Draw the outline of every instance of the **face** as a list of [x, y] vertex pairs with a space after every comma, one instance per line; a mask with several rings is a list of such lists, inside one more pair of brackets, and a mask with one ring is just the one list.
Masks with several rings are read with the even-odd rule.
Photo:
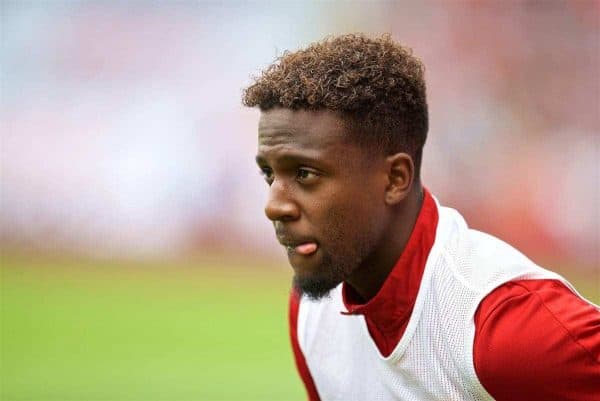
[[329, 111], [293, 111], [288, 109], [276, 108], [262, 113], [260, 118], [257, 163], [269, 187], [269, 195], [265, 210], [266, 215], [273, 223], [278, 240], [286, 249], [289, 261], [294, 270], [294, 286], [312, 298], [320, 298], [360, 269], [366, 268], [369, 262], [378, 251], [388, 218], [384, 197], [386, 184], [384, 157], [377, 157], [373, 152], [362, 149], [349, 138], [341, 118]]

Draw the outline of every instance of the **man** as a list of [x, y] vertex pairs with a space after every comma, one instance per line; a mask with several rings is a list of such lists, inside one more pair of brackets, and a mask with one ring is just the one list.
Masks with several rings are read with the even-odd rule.
[[600, 400], [600, 311], [579, 296], [562, 277], [537, 266], [503, 241], [469, 228], [458, 212], [441, 206], [420, 181], [420, 165], [429, 123], [422, 63], [388, 36], [372, 39], [357, 34], [331, 38], [294, 53], [287, 53], [271, 66], [244, 92], [244, 105], [261, 108], [257, 162], [270, 189], [265, 214], [273, 222], [277, 237], [286, 250], [294, 272], [290, 309], [291, 336], [296, 363], [311, 400], [528, 400]]

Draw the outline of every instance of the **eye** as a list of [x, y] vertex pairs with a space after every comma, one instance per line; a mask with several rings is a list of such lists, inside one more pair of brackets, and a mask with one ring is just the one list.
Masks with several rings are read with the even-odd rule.
[[311, 184], [315, 182], [319, 177], [320, 175], [319, 173], [313, 170], [305, 168], [299, 168], [297, 171], [296, 180], [301, 183], [304, 184]]
[[261, 167], [260, 169], [260, 173], [263, 177], [267, 184], [271, 185], [273, 181], [273, 172], [271, 168], [267, 167]]

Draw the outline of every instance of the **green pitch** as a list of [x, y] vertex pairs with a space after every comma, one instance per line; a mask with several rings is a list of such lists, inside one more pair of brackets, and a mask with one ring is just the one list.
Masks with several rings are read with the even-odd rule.
[[294, 367], [287, 334], [287, 292], [290, 276], [286, 269], [223, 264], [217, 260], [194, 266], [140, 266], [93, 262], [44, 262], [4, 257], [2, 261], [0, 296], [0, 400], [85, 400], [89, 401], [128, 400], [262, 400], [303, 400], [305, 396]]
[[[104, 262], [35, 260], [4, 256], [0, 273], [0, 399], [40, 401], [187, 400], [291, 401], [306, 399], [294, 367], [288, 340], [286, 313], [290, 273], [283, 262], [279, 267], [215, 259], [193, 264], [166, 264], [142, 265]], [[582, 294], [597, 303], [600, 299], [597, 278], [574, 276], [569, 277]]]

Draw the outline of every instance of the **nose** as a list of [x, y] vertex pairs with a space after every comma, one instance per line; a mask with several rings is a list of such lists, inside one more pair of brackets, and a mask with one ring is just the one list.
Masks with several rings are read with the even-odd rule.
[[268, 219], [272, 221], [292, 221], [298, 219], [300, 216], [300, 211], [298, 206], [291, 196], [290, 191], [277, 180], [275, 180], [269, 188], [269, 194], [265, 209], [265, 213]]

